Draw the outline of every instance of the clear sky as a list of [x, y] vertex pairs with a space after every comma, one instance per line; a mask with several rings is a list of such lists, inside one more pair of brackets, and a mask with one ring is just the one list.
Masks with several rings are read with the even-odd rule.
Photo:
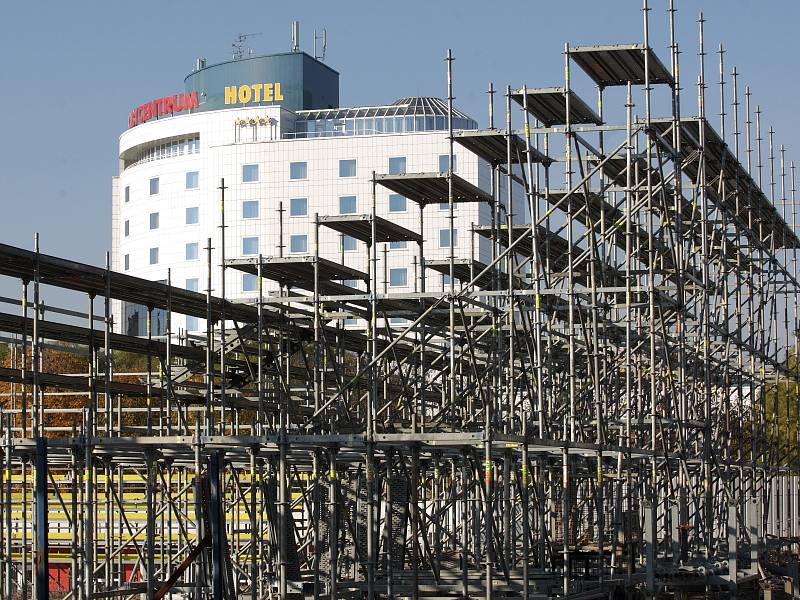
[[[408, 95], [447, 95], [444, 58], [448, 47], [453, 48], [456, 106], [486, 124], [486, 86], [549, 86], [563, 83], [563, 44], [628, 43], [642, 41], [641, 0], [507, 0], [501, 3], [476, 0], [386, 2], [382, 0], [276, 2], [240, 0], [235, 3], [174, 0], [153, 3], [86, 0], [72, 2], [7, 0], [0, 14], [0, 54], [3, 58], [0, 93], [0, 241], [31, 248], [34, 232], [42, 234], [42, 251], [100, 265], [110, 244], [110, 185], [117, 168], [117, 137], [127, 126], [128, 111], [147, 100], [180, 91], [198, 55], [213, 63], [231, 58], [233, 39], [240, 33], [262, 33], [249, 41], [256, 55], [290, 50], [290, 21], [301, 21], [301, 49], [312, 52], [314, 28], [327, 27], [329, 43], [326, 62], [341, 73], [341, 104], [346, 105], [384, 104]], [[797, 113], [798, 78], [796, 69], [800, 4], [795, 0], [676, 0], [684, 94], [684, 114], [696, 114], [697, 16], [702, 9], [706, 16], [707, 70], [711, 90], [708, 105], [716, 125], [719, 108], [716, 93], [718, 43], [726, 44], [726, 71], [736, 64], [741, 74], [740, 85], [753, 87], [753, 102], [762, 105], [764, 128], [774, 124], [777, 143], [785, 143], [792, 157], [794, 136], [798, 134]], [[666, 0], [651, 0], [651, 43], [668, 66]], [[7, 292], [7, 282], [0, 281], [0, 293]]]

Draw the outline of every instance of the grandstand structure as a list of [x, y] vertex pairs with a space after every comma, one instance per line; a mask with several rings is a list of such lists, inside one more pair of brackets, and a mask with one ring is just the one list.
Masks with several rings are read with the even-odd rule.
[[[33, 251], [0, 244], [0, 274], [21, 282], [21, 301], [3, 299], [0, 330], [11, 351], [0, 375], [4, 382], [0, 482], [0, 591], [3, 598], [193, 598], [486, 598], [753, 597], [779, 577], [798, 594], [797, 552], [800, 545], [800, 467], [797, 381], [798, 291], [795, 170], [732, 70], [729, 81], [720, 47], [718, 80], [710, 84], [701, 15], [698, 81], [680, 81], [676, 18], [671, 0], [667, 10], [670, 38], [666, 63], [649, 43], [651, 9], [644, 0], [642, 42], [626, 45], [563, 47], [564, 79], [557, 87], [507, 87], [500, 115], [490, 86], [488, 128], [450, 133], [450, 151], [459, 144], [492, 166], [492, 189], [480, 189], [451, 173], [372, 174], [372, 183], [404, 196], [418, 208], [420, 232], [397, 225], [371, 212], [358, 215], [317, 215], [315, 233], [327, 227], [368, 244], [364, 271], [321, 258], [314, 243], [305, 257], [275, 255], [220, 260], [226, 228], [205, 244], [209, 283], [214, 269], [243, 271], [280, 284], [280, 291], [245, 304], [136, 277]], [[424, 214], [446, 203], [451, 221], [463, 202], [483, 202], [492, 213], [491, 225], [473, 226], [470, 238], [490, 240], [493, 258], [425, 260]], [[166, 336], [132, 337], [115, 332], [111, 302], [132, 302], [166, 314]], [[392, 293], [381, 267], [384, 245], [398, 240], [417, 245], [414, 293]], [[86, 313], [49, 306], [44, 297], [53, 286], [85, 297]], [[81, 373], [49, 372], [45, 356], [68, 351], [82, 360]], [[170, 326], [173, 313], [205, 319], [206, 335], [189, 335]], [[70, 426], [54, 425], [64, 398], [81, 398]], [[445, 290], [424, 289], [430, 268], [446, 276]], [[524, 219], [507, 209], [523, 189]], [[705, 97], [718, 88], [719, 114], [712, 115]], [[453, 103], [452, 55], [448, 53], [448, 103]], [[581, 97], [576, 88], [594, 86], [596, 99]], [[604, 97], [623, 97], [623, 106], [611, 107]], [[123, 357], [137, 369], [119, 369]]]

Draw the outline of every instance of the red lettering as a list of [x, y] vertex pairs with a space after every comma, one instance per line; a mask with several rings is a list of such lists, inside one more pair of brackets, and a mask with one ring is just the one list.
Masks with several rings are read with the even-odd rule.
[[198, 108], [198, 97], [196, 91], [191, 91], [193, 92], [185, 94], [185, 109], [188, 110]]
[[164, 115], [177, 113], [186, 110], [196, 109], [199, 105], [197, 91], [192, 91], [155, 99], [136, 108], [129, 113], [129, 127], [133, 127], [139, 124], [144, 123], [155, 117]]

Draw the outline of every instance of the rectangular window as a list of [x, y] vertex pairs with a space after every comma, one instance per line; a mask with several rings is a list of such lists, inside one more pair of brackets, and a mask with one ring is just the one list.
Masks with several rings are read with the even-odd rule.
[[393, 268], [389, 270], [389, 282], [390, 286], [395, 287], [401, 287], [407, 285], [407, 268]]
[[154, 177], [149, 180], [149, 191], [150, 195], [155, 195], [159, 193], [159, 177]]
[[339, 177], [356, 177], [356, 159], [347, 159], [345, 160], [339, 160]]
[[399, 194], [389, 194], [389, 212], [406, 212], [407, 208], [407, 202], [405, 197]]
[[248, 164], [242, 166], [242, 182], [257, 182], [259, 179], [259, 166], [256, 164]]
[[[439, 247], [443, 248], [447, 248], [451, 246], [450, 241], [450, 232], [449, 228], [444, 229], [439, 229]], [[458, 230], [454, 228], [453, 233], [453, 241], [452, 245], [457, 247], [458, 241]]]
[[185, 221], [187, 225], [195, 224], [199, 223], [199, 207], [187, 207], [185, 213]]
[[[444, 173], [448, 171], [449, 161], [449, 154], [444, 154], [438, 156], [439, 168], [439, 172]], [[457, 170], [457, 156], [453, 155], [453, 172], [455, 173]]]
[[356, 196], [343, 196], [339, 198], [339, 214], [352, 214], [356, 213], [357, 209], [357, 200]]
[[290, 162], [290, 180], [303, 180], [307, 178], [307, 162]]
[[306, 216], [307, 214], [307, 198], [290, 198], [289, 216], [293, 217]]
[[257, 275], [252, 274], [248, 273], [244, 273], [242, 279], [242, 292], [253, 292], [258, 291], [258, 279]]
[[341, 249], [344, 251], [355, 251], [357, 248], [356, 242], [356, 238], [348, 235], [341, 235]]
[[242, 253], [245, 255], [253, 255], [258, 254], [259, 250], [258, 237], [242, 237]]
[[190, 332], [194, 332], [199, 330], [199, 321], [197, 317], [191, 316], [186, 316], [186, 330]]
[[130, 229], [129, 220], [125, 220], [124, 225], [124, 237], [128, 237], [130, 232]]
[[295, 235], [291, 235], [290, 238], [290, 245], [289, 243], [291, 253], [303, 253], [307, 252], [307, 236], [303, 234], [299, 234]]
[[406, 171], [406, 157], [390, 157], [388, 166], [390, 175], [404, 174]]
[[129, 270], [130, 266], [130, 255], [125, 253], [124, 258], [124, 269], [125, 271]]
[[[439, 203], [439, 210], [442, 211], [449, 211], [449, 203], [447, 202], [442, 202], [444, 203]], [[457, 209], [457, 203], [454, 201], [453, 207], [454, 211]]]
[[160, 213], [156, 212], [154, 213], [150, 213], [149, 218], [149, 222], [150, 228], [151, 230], [158, 229], [159, 227], [159, 214]]
[[187, 291], [198, 292], [199, 290], [199, 278], [188, 278], [185, 282], [185, 288]]
[[391, 250], [395, 250], [406, 249], [407, 245], [407, 241], [393, 241], [389, 243], [389, 249]]
[[130, 201], [130, 186], [126, 186], [124, 190], [124, 202], [127, 203]]
[[195, 260], [199, 260], [199, 243], [195, 242], [185, 244], [185, 259], [188, 261]]
[[159, 248], [155, 247], [156, 248], [150, 248], [149, 253], [149, 264], [152, 265], [158, 264], [159, 260]]
[[443, 290], [448, 287], [449, 287], [450, 283], [450, 278], [449, 274], [442, 274], [441, 279], [442, 284], [442, 288]]
[[196, 171], [192, 172], [186, 172], [186, 189], [197, 189], [199, 186], [199, 173]]
[[242, 206], [242, 218], [246, 219], [257, 218], [259, 215], [259, 200], [249, 200], [247, 201], [243, 201]]

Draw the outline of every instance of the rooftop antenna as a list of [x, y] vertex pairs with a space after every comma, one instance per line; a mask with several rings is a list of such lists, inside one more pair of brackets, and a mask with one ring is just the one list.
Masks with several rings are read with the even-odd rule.
[[[245, 43], [248, 38], [260, 35], [262, 35], [261, 31], [256, 33], [240, 33], [232, 44], [233, 50], [233, 60], [241, 60], [244, 56]], [[253, 48], [247, 47], [247, 52], [248, 56], [253, 56]]]
[[[327, 32], [325, 28], [323, 28], [321, 36], [318, 36], [316, 29], [314, 31], [314, 58], [317, 60], [324, 61], [326, 53], [327, 45]], [[321, 55], [317, 55], [317, 43], [318, 39], [322, 41], [322, 50]]]
[[299, 21], [295, 20], [292, 23], [292, 43], [291, 52], [300, 52], [300, 25]]

